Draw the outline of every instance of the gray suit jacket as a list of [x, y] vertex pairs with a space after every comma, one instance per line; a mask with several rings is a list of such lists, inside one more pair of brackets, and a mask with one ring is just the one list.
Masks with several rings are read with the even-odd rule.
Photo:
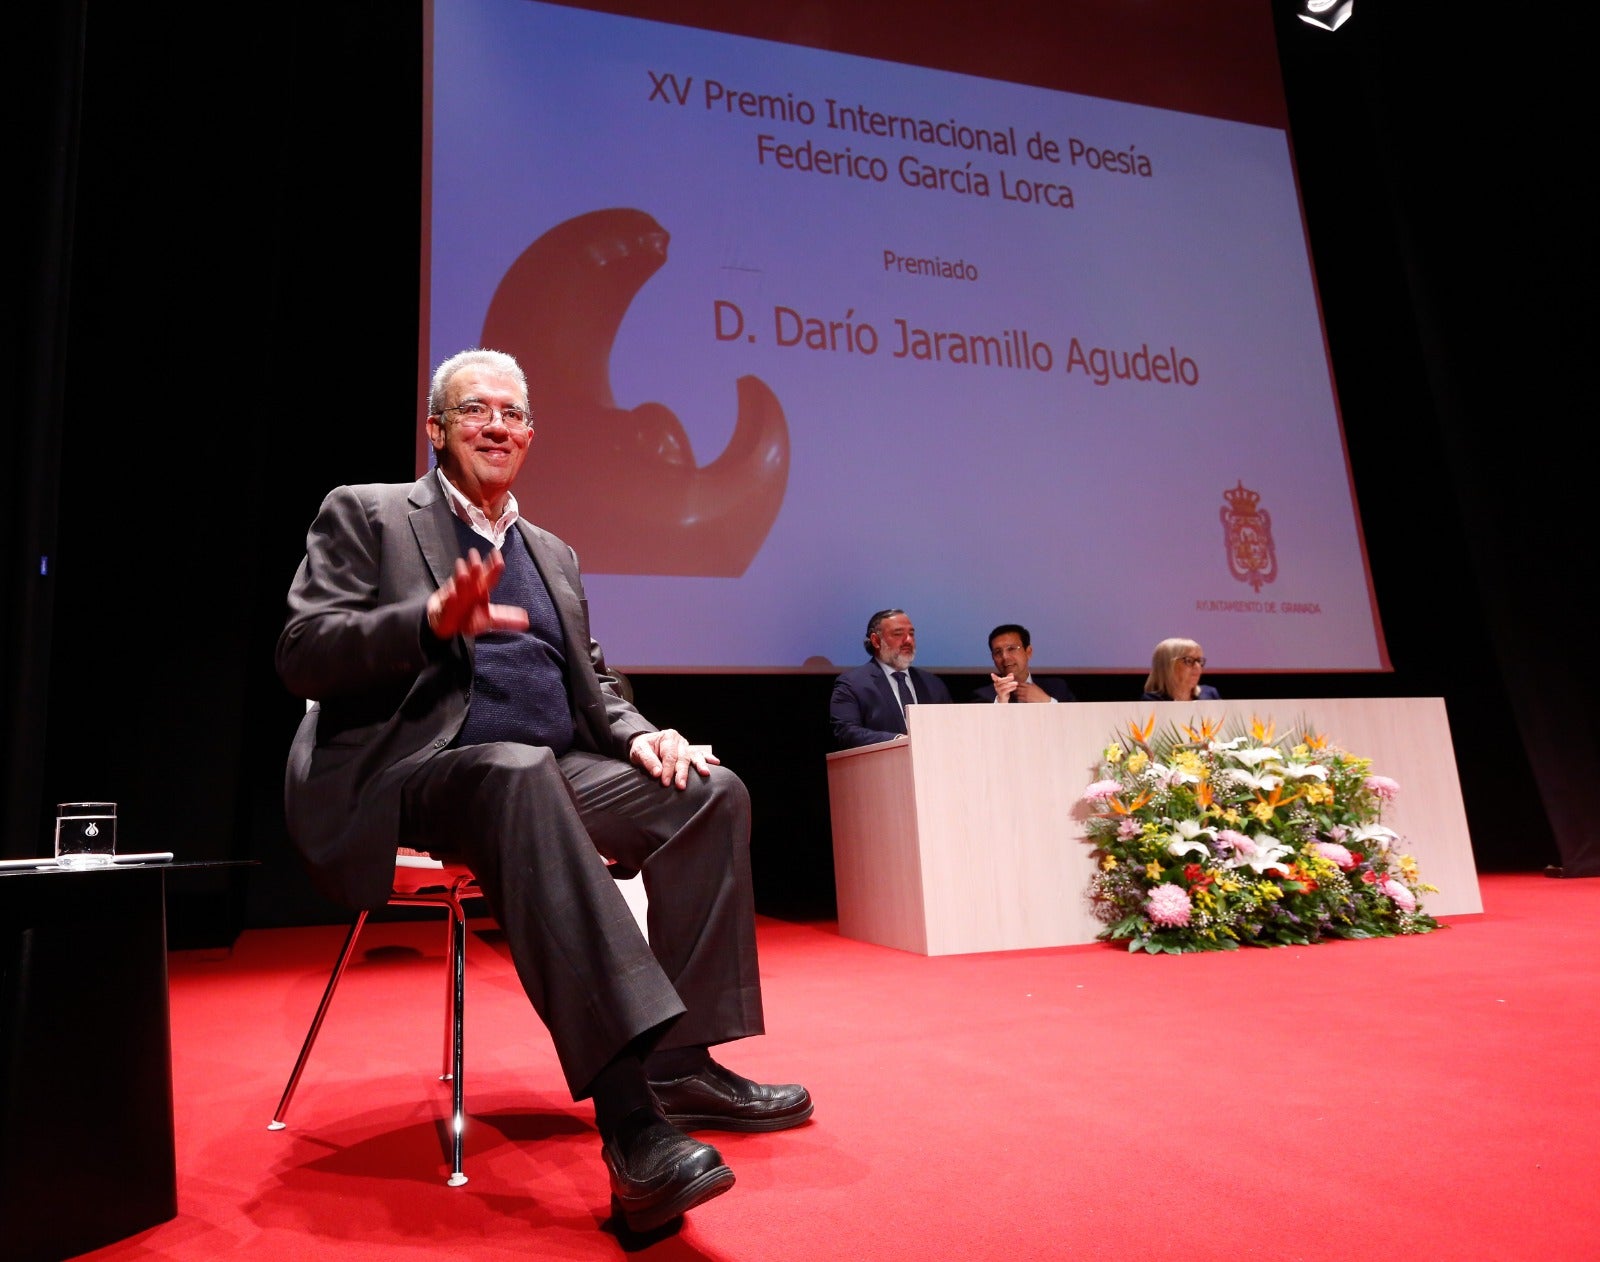
[[[450, 576], [459, 552], [452, 512], [432, 471], [414, 484], [374, 484], [338, 487], [327, 496], [308, 534], [306, 554], [288, 594], [288, 619], [276, 646], [276, 669], [291, 693], [319, 703], [308, 711], [292, 744], [284, 797], [290, 836], [322, 894], [355, 908], [381, 907], [391, 890], [403, 784], [414, 769], [449, 746], [465, 719], [471, 689], [473, 644], [462, 636], [441, 645], [425, 628], [428, 596]], [[521, 520], [519, 528], [552, 598], [565, 639], [569, 692], [576, 732], [574, 747], [626, 760], [632, 739], [655, 728], [621, 696], [606, 671], [601, 648], [590, 635], [587, 605], [575, 554], [562, 540]]]

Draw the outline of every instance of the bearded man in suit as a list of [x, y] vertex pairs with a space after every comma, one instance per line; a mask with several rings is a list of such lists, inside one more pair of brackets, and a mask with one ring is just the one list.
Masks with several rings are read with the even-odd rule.
[[914, 624], [903, 609], [884, 609], [871, 615], [863, 643], [871, 660], [837, 677], [830, 700], [830, 722], [836, 748], [847, 749], [906, 737], [908, 730], [906, 707], [913, 704], [950, 703], [952, 699], [945, 685], [935, 676], [912, 665], [916, 653]]

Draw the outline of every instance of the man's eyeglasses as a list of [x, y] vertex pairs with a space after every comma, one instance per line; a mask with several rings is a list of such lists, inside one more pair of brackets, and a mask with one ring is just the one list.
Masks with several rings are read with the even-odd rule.
[[526, 409], [513, 405], [497, 408], [481, 400], [467, 399], [460, 404], [441, 409], [441, 416], [456, 412], [460, 427], [470, 432], [478, 431], [490, 424], [497, 414], [507, 429], [515, 432], [523, 432], [532, 428], [531, 416]]
[[1182, 663], [1191, 667], [1204, 668], [1208, 659], [1202, 656], [1191, 656], [1181, 656], [1178, 660]]

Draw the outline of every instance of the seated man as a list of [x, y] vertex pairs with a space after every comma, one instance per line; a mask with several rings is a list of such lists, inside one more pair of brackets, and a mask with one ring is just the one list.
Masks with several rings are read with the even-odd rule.
[[[413, 484], [371, 484], [333, 489], [311, 526], [275, 655], [280, 678], [310, 706], [291, 749], [285, 795], [290, 835], [320, 892], [357, 909], [385, 905], [398, 846], [462, 856], [470, 865], [505, 935], [522, 987], [549, 1030], [573, 1099], [592, 1098], [615, 1211], [636, 1232], [665, 1226], [735, 1181], [717, 1150], [683, 1133], [692, 1128], [769, 1132], [803, 1123], [813, 1110], [804, 1087], [754, 1084], [710, 1059], [710, 1046], [763, 1032], [748, 848], [751, 805], [743, 782], [674, 730], [658, 730], [621, 695], [589, 630], [586, 598], [575, 555], [565, 543], [521, 518], [511, 487], [533, 440], [525, 374], [511, 356], [474, 349], [446, 359], [433, 376], [424, 427], [438, 467]], [[642, 875], [649, 902], [649, 943], [598, 854]]]
[[872, 660], [837, 677], [830, 701], [830, 718], [834, 742], [840, 750], [902, 738], [907, 734], [906, 704], [950, 703], [952, 699], [944, 684], [935, 676], [912, 666], [915, 655], [915, 631], [909, 616], [901, 609], [885, 609], [871, 615], [863, 645]]
[[1035, 703], [1070, 702], [1075, 699], [1064, 680], [1053, 677], [1036, 677], [1031, 675], [1031, 637], [1027, 628], [1018, 624], [1001, 624], [989, 634], [989, 645], [995, 672], [990, 675], [991, 682], [973, 691], [971, 701], [982, 703], [1026, 702]]

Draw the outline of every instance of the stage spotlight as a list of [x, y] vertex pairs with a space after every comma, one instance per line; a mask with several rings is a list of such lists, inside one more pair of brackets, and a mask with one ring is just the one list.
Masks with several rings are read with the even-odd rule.
[[1353, 9], [1353, 0], [1300, 0], [1297, 15], [1302, 21], [1329, 31], [1337, 30], [1351, 16]]

